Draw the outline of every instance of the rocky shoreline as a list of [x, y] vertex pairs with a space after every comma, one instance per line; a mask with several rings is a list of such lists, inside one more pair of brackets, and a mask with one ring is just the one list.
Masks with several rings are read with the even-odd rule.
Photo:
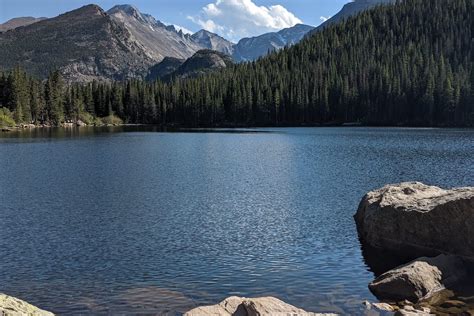
[[[474, 286], [474, 187], [459, 188], [448, 190], [415, 182], [408, 182], [389, 186], [370, 192], [364, 196], [354, 217], [361, 242], [364, 256], [368, 265], [376, 273], [376, 279], [369, 284], [370, 291], [381, 301], [377, 303], [364, 302], [367, 315], [474, 315], [474, 291], [470, 297], [459, 297], [459, 289], [467, 285]], [[186, 312], [185, 316], [218, 315], [226, 316], [289, 315], [314, 316], [335, 314], [321, 314], [305, 311], [273, 297], [253, 298], [230, 297], [216, 305], [199, 307]], [[49, 316], [54, 315], [15, 298], [0, 293], [0, 315], [32, 315]], [[388, 268], [375, 266], [375, 258], [381, 261], [389, 261], [388, 254], [398, 257], [401, 263]], [[367, 248], [379, 253], [369, 255]]]
[[361, 243], [378, 250], [394, 254], [407, 262], [382, 273], [368, 286], [372, 293], [382, 302], [388, 303], [389, 310], [396, 311], [396, 315], [474, 315], [474, 306], [456, 297], [459, 290], [467, 285], [474, 285], [474, 187], [458, 188], [448, 190], [418, 182], [408, 182], [394, 185], [389, 185], [369, 193], [362, 199], [355, 217]]
[[87, 124], [79, 120], [74, 122], [71, 121], [62, 123], [58, 126], [54, 126], [49, 124], [20, 124], [13, 127], [1, 127], [0, 131], [5, 132], [7, 132], [17, 130], [23, 130], [39, 128], [44, 128], [61, 127], [65, 128], [84, 127], [90, 126], [91, 127], [100, 127], [104, 126], [108, 127], [117, 126], [122, 126], [127, 124], [116, 124], [118, 123], [110, 124], [105, 124], [107, 123], [99, 124]]
[[54, 314], [50, 312], [43, 310], [24, 301], [20, 299], [3, 294], [0, 294], [0, 315], [5, 316], [18, 316], [22, 315], [35, 316], [54, 316]]
[[233, 296], [226, 299], [217, 305], [198, 307], [184, 314], [184, 316], [199, 316], [208, 315], [231, 316], [248, 316], [271, 315], [287, 315], [310, 316], [332, 316], [337, 314], [325, 314], [308, 312], [286, 303], [274, 297], [248, 298], [238, 297]]

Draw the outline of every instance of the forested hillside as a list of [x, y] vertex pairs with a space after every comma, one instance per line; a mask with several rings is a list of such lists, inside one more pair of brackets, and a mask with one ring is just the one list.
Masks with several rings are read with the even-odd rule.
[[104, 84], [94, 83], [83, 85], [65, 86], [56, 72], [45, 84], [32, 80], [19, 69], [0, 78], [0, 103], [11, 111], [17, 121], [44, 120], [57, 123], [65, 119], [75, 119], [86, 112], [96, 116], [106, 116], [113, 113], [130, 123], [178, 124], [192, 126], [245, 125], [304, 125], [355, 122], [371, 125], [474, 126], [474, 72], [472, 32], [474, 0], [407, 0], [395, 5], [381, 6], [318, 32], [295, 46], [270, 55], [255, 62], [236, 65], [216, 73], [189, 80], [178, 80], [169, 84], [158, 81], [151, 83], [137, 80]]

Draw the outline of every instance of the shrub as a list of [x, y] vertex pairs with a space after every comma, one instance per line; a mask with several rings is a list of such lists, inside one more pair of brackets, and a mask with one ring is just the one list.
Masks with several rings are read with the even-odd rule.
[[12, 113], [6, 108], [0, 108], [0, 126], [12, 127], [16, 125], [16, 122], [14, 121], [12, 117]]
[[94, 116], [87, 112], [82, 112], [78, 115], [78, 119], [88, 125], [92, 125], [95, 121], [95, 120]]
[[123, 120], [118, 117], [112, 114], [108, 116], [103, 118], [102, 119], [103, 124], [108, 125], [119, 125], [123, 124]]

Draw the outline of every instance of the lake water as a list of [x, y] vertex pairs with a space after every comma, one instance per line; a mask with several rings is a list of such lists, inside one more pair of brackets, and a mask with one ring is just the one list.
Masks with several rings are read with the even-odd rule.
[[136, 127], [111, 129], [49, 129], [0, 134], [0, 291], [26, 300], [45, 309], [61, 314], [179, 314], [200, 304], [214, 304], [231, 295], [248, 296], [272, 295], [310, 311], [358, 314], [362, 309], [361, 300], [374, 300], [366, 285], [375, 277], [363, 259], [353, 217], [363, 193], [390, 183], [413, 180], [446, 187], [474, 185], [474, 130], [372, 128], [313, 128], [195, 131], [164, 133]]

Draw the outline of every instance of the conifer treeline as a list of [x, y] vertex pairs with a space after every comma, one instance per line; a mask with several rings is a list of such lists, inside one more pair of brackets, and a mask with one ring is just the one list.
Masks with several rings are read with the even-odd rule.
[[191, 80], [177, 80], [171, 83], [131, 80], [126, 82], [78, 84], [66, 85], [56, 71], [44, 82], [34, 80], [18, 69], [0, 77], [0, 104], [9, 108], [17, 122], [29, 121], [59, 123], [65, 120], [87, 119], [88, 115], [102, 117], [114, 114], [130, 123], [176, 124], [188, 126], [251, 125], [291, 125], [354, 122], [372, 125], [463, 126], [474, 126], [474, 101], [473, 22], [474, 0], [407, 0], [392, 6], [381, 6], [318, 32], [295, 46], [270, 55], [255, 62], [236, 65], [222, 71]]

